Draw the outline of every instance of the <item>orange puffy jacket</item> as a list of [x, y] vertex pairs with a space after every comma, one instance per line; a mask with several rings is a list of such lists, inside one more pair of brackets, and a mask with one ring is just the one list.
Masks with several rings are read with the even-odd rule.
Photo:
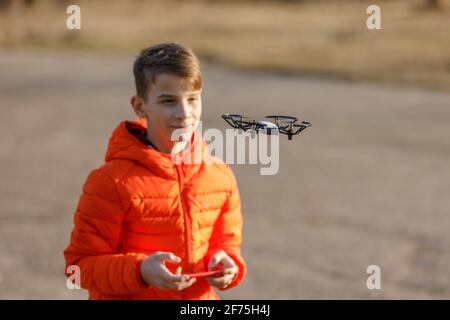
[[[210, 257], [219, 250], [224, 250], [235, 262], [239, 269], [238, 274], [230, 285], [220, 290], [227, 290], [241, 283], [246, 273], [246, 266], [240, 251], [242, 236], [242, 219], [240, 201], [236, 180], [230, 168], [207, 152], [198, 164], [175, 164], [169, 154], [161, 153], [145, 145], [137, 136], [136, 132], [146, 135], [146, 120], [123, 121], [115, 130], [110, 139], [104, 165], [89, 174], [76, 210], [70, 243], [64, 252], [66, 263], [66, 277], [70, 265], [76, 265], [80, 268], [81, 287], [88, 290], [90, 299], [220, 299], [217, 294], [204, 278], [200, 278], [190, 287], [182, 291], [158, 289], [144, 284], [140, 276], [140, 264], [150, 255], [158, 251], [169, 251], [180, 257], [183, 273], [193, 273], [206, 271]], [[206, 151], [207, 145], [196, 133], [193, 137], [192, 149], [200, 143]], [[171, 263], [166, 265], [171, 272], [175, 272], [177, 265]]]

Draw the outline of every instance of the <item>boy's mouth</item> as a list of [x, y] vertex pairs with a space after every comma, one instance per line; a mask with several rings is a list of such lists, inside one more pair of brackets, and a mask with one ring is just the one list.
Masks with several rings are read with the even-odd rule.
[[194, 125], [192, 124], [188, 124], [184, 125], [177, 125], [171, 126], [171, 128], [178, 129], [189, 129]]

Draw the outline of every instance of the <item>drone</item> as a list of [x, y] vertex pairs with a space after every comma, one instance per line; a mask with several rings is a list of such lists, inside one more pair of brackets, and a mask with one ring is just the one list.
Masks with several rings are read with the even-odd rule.
[[265, 119], [269, 119], [272, 121], [266, 120], [253, 120], [238, 114], [223, 114], [222, 117], [229, 125], [235, 129], [241, 129], [246, 132], [251, 131], [258, 133], [263, 130], [267, 135], [281, 133], [288, 135], [288, 140], [292, 140], [293, 136], [298, 134], [312, 125], [310, 122], [303, 121], [297, 124], [298, 119], [292, 116], [274, 115], [265, 116]]

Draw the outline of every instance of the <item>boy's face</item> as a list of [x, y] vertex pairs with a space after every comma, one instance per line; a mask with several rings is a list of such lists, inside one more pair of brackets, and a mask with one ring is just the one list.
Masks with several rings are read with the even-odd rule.
[[199, 123], [202, 109], [201, 98], [201, 90], [196, 90], [192, 89], [188, 81], [180, 76], [169, 74], [161, 74], [156, 77], [155, 82], [150, 84], [150, 89], [147, 96], [147, 101], [140, 101], [138, 109], [132, 99], [133, 107], [138, 115], [147, 117], [148, 125], [148, 137], [152, 143], [154, 143], [158, 150], [165, 152], [170, 153], [176, 141], [172, 141], [172, 135], [176, 129], [176, 137], [182, 136], [184, 142], [189, 141], [192, 135]]

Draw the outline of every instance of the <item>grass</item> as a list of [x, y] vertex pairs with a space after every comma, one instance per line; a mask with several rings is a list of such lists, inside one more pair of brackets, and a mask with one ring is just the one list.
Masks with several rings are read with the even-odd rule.
[[297, 74], [310, 74], [331, 75], [349, 79], [382, 81], [417, 85], [448, 90], [450, 86], [450, 0], [444, 1], [441, 10], [424, 10], [421, 6], [421, 1], [393, 0], [377, 1], [382, 11], [382, 30], [369, 31], [366, 27], [368, 1], [347, 0], [337, 1], [210, 1], [145, 1], [141, 0], [93, 1], [79, 1], [82, 13], [82, 30], [70, 31], [65, 28], [65, 5], [55, 5], [49, 0], [36, 1], [35, 7], [26, 9], [15, 1], [9, 10], [3, 9], [0, 15], [0, 43], [2, 47], [70, 49], [85, 49], [109, 52], [114, 51], [136, 52], [144, 46], [163, 41], [177, 41], [190, 46], [205, 60], [223, 63], [246, 69], [268, 70]]

